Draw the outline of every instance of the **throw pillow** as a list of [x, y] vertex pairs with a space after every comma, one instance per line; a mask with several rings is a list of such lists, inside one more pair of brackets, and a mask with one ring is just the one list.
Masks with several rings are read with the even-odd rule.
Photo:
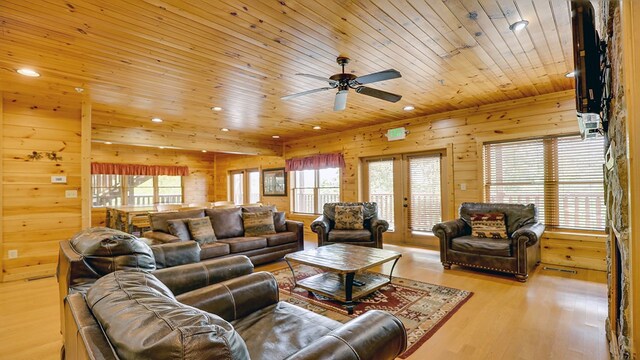
[[342, 230], [360, 230], [364, 229], [364, 223], [363, 206], [361, 205], [349, 206], [335, 205], [335, 229]]
[[272, 211], [266, 211], [262, 212], [246, 212], [242, 213], [244, 229], [244, 234], [246, 237], [274, 234], [276, 233], [274, 224], [273, 213]]
[[207, 216], [203, 218], [187, 219], [189, 230], [193, 239], [201, 245], [214, 242], [217, 240], [210, 220]]
[[285, 214], [285, 212], [274, 212], [273, 215], [275, 230], [277, 232], [286, 232], [287, 230]]
[[188, 219], [174, 219], [172, 220], [168, 220], [167, 223], [168, 229], [170, 234], [175, 236], [179, 238], [183, 241], [189, 240], [191, 239], [189, 229], [187, 223]]
[[481, 238], [502, 239], [508, 239], [506, 230], [505, 217], [503, 213], [476, 213], [470, 215], [472, 231], [472, 236]]

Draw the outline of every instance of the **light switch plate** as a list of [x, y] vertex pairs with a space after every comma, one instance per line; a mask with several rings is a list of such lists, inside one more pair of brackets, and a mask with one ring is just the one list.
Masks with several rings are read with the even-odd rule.
[[466, 183], [460, 183], [460, 190], [465, 191], [466, 191], [467, 187]]
[[65, 193], [65, 197], [68, 198], [77, 198], [78, 194], [78, 191], [76, 190], [66, 190]]
[[51, 183], [58, 184], [66, 184], [67, 182], [67, 178], [66, 176], [58, 175], [54, 175], [56, 176], [51, 176]]

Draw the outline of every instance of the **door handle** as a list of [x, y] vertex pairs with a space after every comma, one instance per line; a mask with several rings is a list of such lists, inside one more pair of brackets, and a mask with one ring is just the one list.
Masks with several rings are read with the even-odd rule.
[[408, 204], [403, 204], [403, 207], [406, 207], [404, 208], [408, 207]]

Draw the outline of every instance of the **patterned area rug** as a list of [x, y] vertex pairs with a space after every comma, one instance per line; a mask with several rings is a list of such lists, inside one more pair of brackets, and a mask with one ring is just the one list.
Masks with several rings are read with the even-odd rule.
[[[408, 343], [407, 350], [399, 357], [404, 359], [410, 355], [426, 341], [469, 299], [473, 293], [465, 291], [397, 277], [392, 278], [392, 283], [357, 301], [353, 315], [348, 315], [346, 310], [341, 303], [319, 295], [309, 294], [306, 290], [299, 288], [292, 289], [293, 285], [291, 270], [287, 268], [273, 272], [279, 284], [281, 300], [286, 301], [344, 323], [372, 309], [384, 310], [393, 314], [403, 322], [408, 334]], [[320, 273], [319, 269], [301, 265], [295, 266], [296, 278], [301, 279]]]

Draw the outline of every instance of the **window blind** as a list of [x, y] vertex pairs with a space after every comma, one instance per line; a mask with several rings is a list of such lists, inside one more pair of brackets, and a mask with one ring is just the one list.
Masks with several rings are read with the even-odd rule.
[[413, 231], [430, 232], [433, 226], [441, 221], [442, 217], [441, 206], [441, 193], [440, 154], [427, 156], [410, 157], [408, 161], [409, 173], [409, 187], [410, 192], [409, 213], [410, 229]]
[[485, 144], [484, 149], [485, 196], [491, 202], [520, 203], [534, 203], [539, 211], [539, 219], [550, 228], [597, 230], [604, 230], [606, 219], [606, 209], [604, 203], [603, 167], [604, 159], [603, 153], [604, 141], [601, 137], [584, 142], [578, 135], [491, 144]]

